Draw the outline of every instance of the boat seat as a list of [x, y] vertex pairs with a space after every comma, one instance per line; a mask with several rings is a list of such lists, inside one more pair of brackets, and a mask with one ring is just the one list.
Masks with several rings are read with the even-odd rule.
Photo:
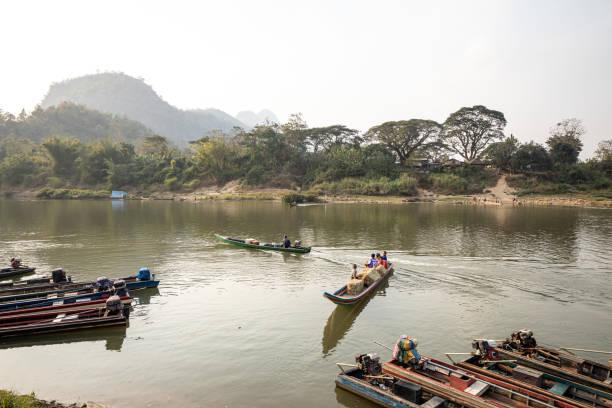
[[467, 388], [464, 391], [468, 393], [479, 397], [483, 395], [489, 388], [489, 384], [488, 384], [478, 380], [473, 383]]
[[549, 392], [553, 393], [560, 396], [564, 395], [567, 390], [569, 389], [570, 385], [568, 384], [563, 383], [555, 382], [553, 386], [549, 390]]
[[419, 405], [419, 407], [424, 408], [437, 408], [442, 407], [446, 400], [440, 397], [436, 396], [434, 396], [423, 404]]

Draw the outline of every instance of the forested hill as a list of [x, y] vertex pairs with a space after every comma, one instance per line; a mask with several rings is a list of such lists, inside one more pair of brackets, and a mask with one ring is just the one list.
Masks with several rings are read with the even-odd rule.
[[4, 139], [27, 139], [37, 142], [41, 142], [50, 137], [57, 136], [76, 138], [84, 142], [88, 142], [108, 138], [117, 142], [126, 142], [137, 145], [141, 144], [144, 138], [151, 135], [152, 131], [140, 123], [121, 116], [95, 111], [82, 106], [66, 102], [56, 106], [52, 106], [45, 109], [38, 107], [29, 115], [23, 113], [16, 117], [0, 111], [0, 142]]
[[141, 80], [119, 73], [103, 73], [101, 74], [87, 75], [53, 84], [41, 104], [44, 108], [67, 101], [84, 105], [97, 110], [126, 116], [143, 124], [158, 134], [164, 136], [180, 147], [187, 145], [189, 141], [199, 139], [207, 132], [214, 129], [228, 131], [235, 126], [246, 127], [241, 121], [221, 111], [215, 110], [181, 110], [164, 101], [152, 88]]

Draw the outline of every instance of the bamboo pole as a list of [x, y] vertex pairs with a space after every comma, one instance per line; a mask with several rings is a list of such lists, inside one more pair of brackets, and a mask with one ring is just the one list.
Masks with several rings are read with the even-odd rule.
[[605, 351], [589, 349], [585, 349], [566, 347], [560, 347], [561, 350], [570, 351], [577, 351], [588, 352], [597, 353], [608, 354], [612, 354], [612, 351]]

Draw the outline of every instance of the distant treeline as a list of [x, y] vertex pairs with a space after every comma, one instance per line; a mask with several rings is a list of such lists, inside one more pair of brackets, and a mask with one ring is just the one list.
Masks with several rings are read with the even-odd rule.
[[[441, 124], [430, 120], [415, 119], [382, 123], [364, 133], [339, 125], [310, 129], [299, 115], [293, 115], [287, 123], [259, 125], [248, 131], [238, 128], [229, 133], [211, 132], [181, 151], [169, 145], [164, 136], [144, 135], [137, 147], [125, 137], [104, 129], [105, 120], [98, 128], [102, 136], [96, 140], [63, 136], [62, 132], [53, 133], [53, 129], [62, 129], [42, 110], [15, 118], [0, 111], [0, 179], [3, 187], [80, 187], [147, 190], [155, 189], [191, 191], [201, 185], [221, 185], [239, 178], [244, 185], [302, 189], [319, 193], [385, 195], [415, 195], [418, 187], [446, 194], [478, 193], [495, 184], [500, 171], [526, 175], [512, 180], [518, 187], [533, 193], [550, 193], [589, 190], [609, 196], [612, 183], [612, 141], [601, 142], [595, 158], [585, 163], [578, 162], [584, 131], [579, 120], [571, 119], [562, 121], [552, 128], [545, 146], [532, 142], [521, 145], [514, 136], [504, 137], [506, 121], [503, 113], [478, 106], [461, 108]], [[460, 156], [467, 165], [457, 167], [444, 166], [451, 156]], [[77, 105], [63, 105], [63, 109], [79, 110]], [[85, 117], [75, 113], [75, 121], [82, 123]], [[110, 116], [111, 124], [121, 120]], [[122, 128], [118, 123], [112, 129]], [[21, 130], [9, 132], [8, 128]]]

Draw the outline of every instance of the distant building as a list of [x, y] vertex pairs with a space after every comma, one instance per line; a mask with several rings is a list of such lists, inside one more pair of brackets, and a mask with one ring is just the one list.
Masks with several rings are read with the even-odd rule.
[[123, 191], [117, 191], [113, 190], [111, 193], [111, 198], [116, 199], [123, 199], [127, 198], [127, 193]]

